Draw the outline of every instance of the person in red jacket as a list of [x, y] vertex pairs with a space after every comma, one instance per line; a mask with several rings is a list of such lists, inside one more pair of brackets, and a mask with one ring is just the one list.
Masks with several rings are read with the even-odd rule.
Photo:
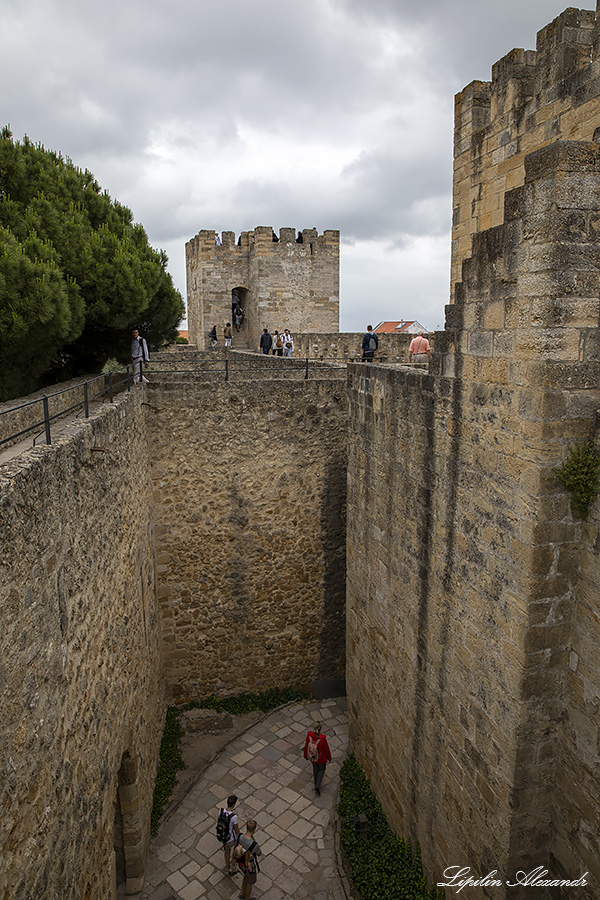
[[325, 771], [327, 762], [331, 762], [331, 753], [328, 745], [326, 736], [321, 732], [321, 722], [314, 722], [312, 730], [308, 731], [305, 742], [304, 751], [304, 758], [312, 762], [313, 770], [314, 785], [317, 795], [320, 795], [320, 787]]

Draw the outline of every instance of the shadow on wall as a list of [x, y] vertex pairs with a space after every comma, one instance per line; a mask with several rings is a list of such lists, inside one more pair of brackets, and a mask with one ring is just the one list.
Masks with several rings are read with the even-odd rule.
[[321, 528], [323, 539], [325, 570], [324, 575], [324, 602], [322, 616], [323, 623], [319, 637], [320, 655], [317, 670], [317, 677], [312, 689], [316, 698], [345, 695], [345, 618], [346, 562], [345, 536], [346, 526], [346, 482], [347, 466], [345, 456], [342, 464], [339, 458], [330, 459], [324, 481], [325, 489], [321, 511]]

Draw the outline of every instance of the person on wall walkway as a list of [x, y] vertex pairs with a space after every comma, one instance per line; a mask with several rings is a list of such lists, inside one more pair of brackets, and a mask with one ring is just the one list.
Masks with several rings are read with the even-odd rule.
[[427, 363], [431, 358], [431, 353], [430, 344], [427, 338], [423, 335], [419, 335], [413, 339], [409, 347], [409, 362], [422, 363]]
[[232, 328], [231, 323], [227, 322], [223, 330], [224, 337], [225, 347], [231, 347], [232, 343]]
[[313, 724], [312, 730], [309, 730], [306, 737], [304, 749], [304, 758], [310, 761], [313, 767], [313, 776], [315, 791], [319, 796], [321, 784], [325, 771], [327, 762], [331, 762], [331, 754], [326, 737], [321, 730], [321, 722], [318, 721]]
[[362, 348], [362, 361], [373, 362], [375, 354], [378, 348], [378, 336], [373, 332], [372, 325], [367, 325], [367, 332], [363, 335]]
[[294, 350], [294, 345], [293, 338], [288, 329], [286, 328], [282, 337], [283, 341], [284, 348], [283, 355], [290, 358]]
[[216, 347], [218, 342], [217, 333], [217, 328], [216, 323], [208, 334], [209, 340], [210, 338], [211, 348]]
[[149, 357], [147, 344], [144, 338], [139, 335], [138, 329], [133, 329], [132, 334], [131, 354], [133, 373], [133, 379], [134, 383], [144, 382], [148, 384], [148, 380], [142, 375], [142, 366], [148, 369], [149, 363]]
[[260, 348], [264, 355], [268, 355], [270, 350], [273, 343], [273, 339], [269, 332], [267, 328], [265, 328], [261, 336], [260, 341]]

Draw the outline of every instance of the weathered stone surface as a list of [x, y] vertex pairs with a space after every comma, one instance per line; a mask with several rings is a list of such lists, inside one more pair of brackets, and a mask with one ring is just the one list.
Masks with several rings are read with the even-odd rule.
[[191, 734], [205, 733], [206, 734], [218, 734], [233, 729], [233, 723], [231, 715], [225, 712], [216, 712], [212, 710], [204, 709], [192, 709], [182, 714], [180, 721], [185, 732]]
[[[234, 383], [165, 379], [150, 390], [155, 522], [163, 562], [157, 574], [161, 613], [165, 674], [177, 703], [213, 694], [231, 694], [285, 685], [308, 686], [317, 679], [344, 675], [345, 530], [347, 404], [345, 383], [338, 380], [265, 380], [261, 377]], [[264, 360], [268, 368], [282, 360]]]
[[294, 229], [282, 228], [279, 242], [273, 242], [272, 227], [259, 226], [252, 231], [242, 233], [236, 245], [233, 232], [224, 232], [222, 246], [215, 245], [215, 231], [203, 230], [186, 244], [188, 314], [190, 340], [202, 350], [209, 346], [207, 334], [216, 322], [220, 340], [225, 322], [231, 322], [232, 290], [237, 289], [245, 315], [242, 338], [248, 348], [258, 347], [260, 335], [265, 327], [272, 331], [287, 328], [293, 333], [339, 332], [339, 231], [327, 230], [320, 235], [313, 229], [303, 229], [303, 243], [296, 243]]
[[[472, 81], [455, 99], [454, 172], [451, 282], [453, 295], [456, 283], [462, 281], [461, 268], [463, 261], [472, 255], [472, 239], [477, 233], [504, 224], [506, 193], [511, 192], [507, 198], [506, 221], [518, 216], [522, 197], [519, 189], [525, 179], [525, 157], [534, 151], [549, 145], [535, 163], [540, 173], [548, 166], [556, 140], [592, 142], [598, 123], [600, 87], [591, 53], [597, 33], [594, 11], [568, 9], [537, 34], [537, 51], [513, 50], [493, 66], [491, 82]], [[589, 150], [581, 148], [563, 151], [563, 166], [576, 169], [583, 181], [597, 164]], [[555, 204], [569, 203], [569, 192], [559, 188], [553, 195]], [[580, 201], [582, 209], [587, 207], [587, 201]]]
[[[3, 864], [0, 897], [39, 900], [115, 899], [114, 833], [119, 784], [135, 781], [132, 813], [141, 818], [136, 864], [142, 866], [149, 833], [149, 816], [165, 701], [160, 669], [159, 622], [154, 593], [153, 538], [148, 448], [142, 392], [134, 392], [98, 414], [73, 436], [28, 452], [0, 469], [0, 607], [3, 615], [0, 642], [0, 754], [3, 770], [0, 810]], [[107, 446], [107, 453], [93, 453], [93, 446]]]

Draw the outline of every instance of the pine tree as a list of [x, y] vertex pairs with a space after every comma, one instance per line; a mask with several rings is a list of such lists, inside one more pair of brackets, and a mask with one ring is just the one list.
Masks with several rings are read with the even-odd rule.
[[166, 270], [167, 255], [150, 247], [143, 226], [133, 223], [132, 212], [103, 192], [90, 171], [78, 169], [71, 161], [24, 138], [22, 142], [15, 142], [7, 126], [0, 133], [0, 401], [32, 390], [44, 383], [100, 370], [107, 358], [117, 358], [127, 363], [131, 328], [139, 327], [153, 350], [176, 338], [178, 324], [184, 312], [183, 301]]

